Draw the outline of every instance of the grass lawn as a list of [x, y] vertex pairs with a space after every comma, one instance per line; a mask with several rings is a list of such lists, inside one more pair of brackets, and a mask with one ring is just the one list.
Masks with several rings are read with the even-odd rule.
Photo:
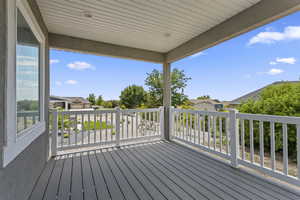
[[108, 124], [104, 122], [97, 121], [95, 125], [95, 123], [96, 122], [92, 121], [90, 123], [86, 121], [84, 123], [84, 130], [94, 130], [96, 127], [96, 130], [105, 129], [109, 129], [113, 128], [113, 126]]

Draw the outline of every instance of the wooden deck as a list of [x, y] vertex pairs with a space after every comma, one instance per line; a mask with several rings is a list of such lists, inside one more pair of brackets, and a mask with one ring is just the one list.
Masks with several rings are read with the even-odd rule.
[[113, 149], [113, 148], [74, 154], [65, 155], [57, 157], [48, 163], [40, 177], [29, 199], [32, 200], [40, 200], [44, 199], [51, 200], [59, 199], [68, 200], [100, 200], [104, 199], [121, 200], [136, 200], [140, 199], [145, 200], [161, 200], [165, 199], [172, 200], [194, 200], [198, 199], [221, 200], [221, 199], [228, 200], [232, 199], [241, 200], [245, 199], [286, 200], [293, 200], [300, 199], [300, 196], [296, 194], [230, 167], [203, 154], [191, 150], [183, 146], [173, 143], [160, 142], [148, 144], [123, 147], [120, 149]]

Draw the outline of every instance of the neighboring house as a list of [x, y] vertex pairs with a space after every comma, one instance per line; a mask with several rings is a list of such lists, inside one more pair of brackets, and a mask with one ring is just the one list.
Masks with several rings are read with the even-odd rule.
[[300, 81], [278, 81], [273, 83], [272, 83], [263, 87], [259, 89], [244, 95], [238, 98], [233, 100], [228, 103], [230, 105], [228, 106], [233, 106], [233, 107], [238, 105], [251, 99], [256, 100], [258, 100], [260, 96], [260, 95], [263, 90], [264, 89], [270, 86], [279, 84], [288, 83], [300, 83]]
[[213, 111], [218, 111], [222, 109], [223, 109], [223, 104], [215, 100], [211, 99], [205, 99], [201, 100], [197, 99], [193, 99], [191, 100], [190, 100], [192, 104], [193, 107], [198, 110]]
[[68, 110], [68, 105], [69, 99], [61, 97], [55, 96], [50, 96], [49, 101], [49, 108], [52, 109], [58, 108], [62, 108], [66, 110]]
[[91, 108], [91, 106], [90, 102], [86, 99], [82, 97], [66, 97], [50, 96], [50, 100], [49, 105], [50, 109], [58, 108], [62, 108], [66, 110], [75, 109], [87, 109]]

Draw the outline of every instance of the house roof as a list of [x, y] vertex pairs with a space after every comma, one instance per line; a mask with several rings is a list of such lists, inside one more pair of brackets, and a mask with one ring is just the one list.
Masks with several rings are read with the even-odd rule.
[[164, 62], [173, 62], [179, 59], [193, 54], [203, 50], [262, 25], [296, 11], [300, 9], [300, 0], [230, 0], [226, 1], [222, 0], [216, 0], [212, 1], [204, 0], [191, 1], [167, 0], [155, 0], [151, 1], [145, 0], [99, 1], [86, 0], [82, 1], [78, 0], [36, 0], [48, 30], [49, 30], [49, 43], [51, 48], [83, 52], [127, 58], [163, 63]]
[[252, 92], [246, 94], [238, 98], [231, 101], [230, 100], [230, 104], [234, 105], [235, 104], [239, 104], [246, 101], [250, 99], [257, 100], [259, 99], [260, 95], [261, 92], [266, 88], [272, 85], [275, 85], [285, 83], [300, 83], [300, 81], [276, 81], [278, 82], [274, 82], [263, 87], [259, 89]]
[[221, 103], [217, 101], [212, 99], [191, 99], [190, 102], [195, 105], [200, 104], [219, 104]]
[[90, 102], [86, 99], [82, 97], [64, 97], [54, 96], [50, 96], [50, 101], [68, 101], [70, 103], [80, 103], [89, 104]]
[[52, 101], [68, 101], [69, 99], [63, 97], [57, 96], [53, 96], [53, 95], [49, 97], [49, 100]]
[[74, 103], [78, 103], [89, 104], [90, 102], [86, 99], [82, 97], [63, 97], [69, 100], [69, 102]]

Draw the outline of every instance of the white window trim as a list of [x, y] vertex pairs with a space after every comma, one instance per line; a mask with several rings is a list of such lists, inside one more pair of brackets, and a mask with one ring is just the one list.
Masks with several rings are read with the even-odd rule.
[[[12, 161], [41, 134], [45, 132], [46, 126], [44, 117], [45, 111], [45, 42], [46, 38], [37, 21], [27, 1], [25, 0], [7, 0], [7, 25], [8, 29], [7, 36], [7, 69], [6, 92], [6, 113], [5, 144], [3, 150], [3, 161], [2, 166], [5, 167]], [[16, 40], [17, 36], [16, 11], [18, 8], [26, 20], [35, 36], [40, 43], [40, 61], [39, 59], [40, 66], [39, 71], [40, 77], [40, 81], [39, 85], [40, 89], [39, 93], [40, 101], [40, 121], [34, 125], [17, 134], [16, 123]]]

